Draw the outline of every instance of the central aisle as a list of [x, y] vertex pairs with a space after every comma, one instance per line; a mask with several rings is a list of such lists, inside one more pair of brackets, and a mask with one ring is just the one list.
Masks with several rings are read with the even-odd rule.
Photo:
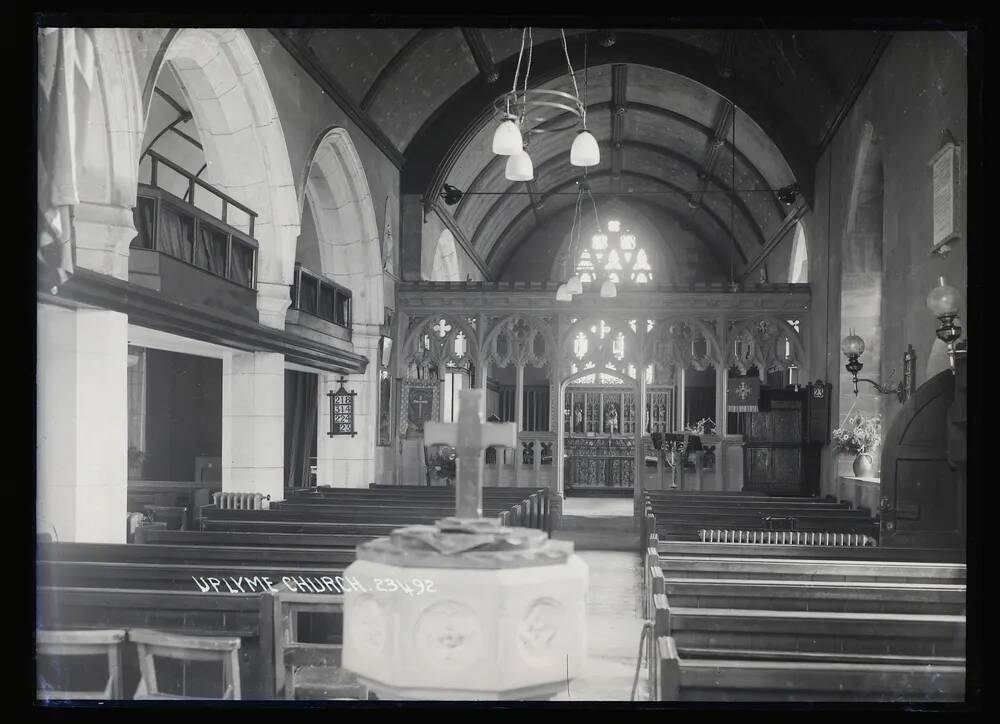
[[[580, 556], [589, 566], [587, 650], [588, 656], [583, 675], [569, 683], [568, 690], [554, 697], [553, 701], [629, 701], [634, 675], [643, 620], [641, 616], [642, 564], [638, 551], [638, 533], [633, 522], [632, 499], [587, 498], [570, 498], [564, 501], [562, 525], [552, 538], [573, 541]], [[636, 701], [648, 700], [646, 668], [642, 665], [636, 695]]]

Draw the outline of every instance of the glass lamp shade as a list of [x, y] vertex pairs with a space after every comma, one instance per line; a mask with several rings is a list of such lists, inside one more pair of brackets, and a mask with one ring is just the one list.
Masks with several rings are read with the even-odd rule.
[[493, 154], [510, 156], [520, 153], [523, 149], [523, 145], [521, 133], [517, 126], [509, 116], [499, 125], [494, 134], [492, 145]]
[[571, 301], [573, 295], [569, 291], [565, 283], [559, 286], [556, 293], [556, 301]]
[[582, 281], [579, 275], [575, 275], [570, 278], [566, 284], [568, 291], [572, 294], [580, 294], [583, 292]]
[[956, 289], [946, 284], [944, 278], [940, 276], [939, 280], [940, 284], [928, 294], [927, 301], [927, 305], [931, 312], [937, 317], [956, 315], [959, 310], [959, 306], [961, 302], [961, 293]]
[[862, 338], [856, 335], [851, 334], [842, 341], [842, 352], [846, 355], [844, 356], [856, 355], [860, 356], [865, 351], [865, 344]]
[[601, 287], [600, 294], [601, 298], [613, 298], [617, 296], [617, 289], [615, 283], [609, 279], [604, 282]]
[[588, 130], [583, 130], [578, 133], [573, 142], [571, 149], [571, 154], [570, 159], [571, 165], [582, 167], [587, 167], [599, 164], [600, 160], [600, 154], [597, 142], [593, 135]]
[[529, 181], [533, 179], [533, 165], [530, 157], [526, 151], [522, 150], [520, 152], [509, 156], [505, 170], [505, 179], [512, 181]]

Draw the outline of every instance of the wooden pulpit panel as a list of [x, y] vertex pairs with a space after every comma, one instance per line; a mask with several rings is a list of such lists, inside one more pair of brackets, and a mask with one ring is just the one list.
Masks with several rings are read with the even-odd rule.
[[966, 499], [964, 466], [956, 465], [949, 461], [949, 416], [956, 394], [955, 375], [949, 370], [940, 373], [918, 388], [902, 407], [888, 430], [883, 451], [880, 509], [881, 521], [881, 544], [885, 546], [941, 548], [963, 548], [965, 544], [965, 511]]
[[803, 390], [765, 390], [761, 393], [768, 396], [767, 405], [761, 404], [762, 411], [750, 414], [747, 438], [744, 445], [744, 489], [764, 493], [783, 495], [806, 495], [811, 486], [807, 485], [807, 478], [818, 477], [818, 470], [813, 471], [812, 461], [806, 459], [805, 416], [805, 395]]

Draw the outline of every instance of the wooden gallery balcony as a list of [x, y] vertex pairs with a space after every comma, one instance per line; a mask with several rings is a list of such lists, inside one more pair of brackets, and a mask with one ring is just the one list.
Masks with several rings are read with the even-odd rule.
[[[129, 282], [155, 290], [172, 300], [255, 321], [259, 318], [256, 305], [257, 242], [253, 237], [256, 212], [216, 189], [185, 169], [153, 151], [148, 151], [148, 183], [140, 183], [134, 219], [138, 236], [131, 242], [129, 260]], [[183, 187], [182, 198], [176, 195]]]

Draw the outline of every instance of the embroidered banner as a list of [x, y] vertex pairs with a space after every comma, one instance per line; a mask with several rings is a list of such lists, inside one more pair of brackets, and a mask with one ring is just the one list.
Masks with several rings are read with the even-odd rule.
[[727, 391], [727, 408], [729, 412], [757, 412], [760, 395], [760, 379], [756, 376], [728, 378]]

